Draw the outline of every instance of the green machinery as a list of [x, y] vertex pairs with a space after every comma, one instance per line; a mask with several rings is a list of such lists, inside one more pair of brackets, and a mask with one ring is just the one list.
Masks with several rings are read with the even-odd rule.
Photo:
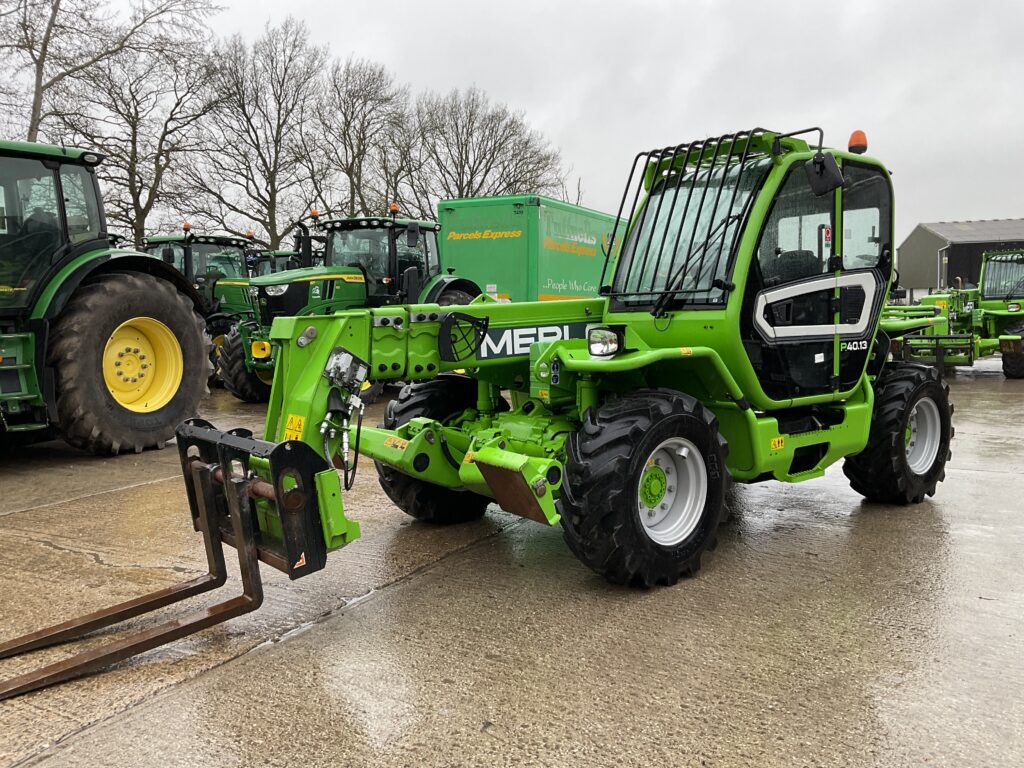
[[172, 437], [177, 424], [196, 413], [210, 367], [203, 330], [200, 295], [177, 269], [147, 255], [115, 246], [109, 238], [94, 170], [103, 158], [90, 150], [0, 141], [0, 445], [36, 441], [59, 434], [72, 445], [101, 454], [159, 446]]
[[1024, 351], [1021, 344], [1024, 331], [1024, 253], [1019, 250], [1002, 250], [983, 253], [978, 287], [957, 288], [923, 297], [919, 304], [910, 306], [890, 305], [885, 307], [885, 316], [891, 320], [931, 318], [934, 324], [923, 330], [906, 336], [895, 344], [894, 353], [907, 360], [942, 366], [973, 365], [975, 359], [1001, 352], [1003, 373], [1008, 378], [1024, 378]]
[[[198, 419], [178, 428], [178, 446], [194, 527], [205, 535], [211, 573], [181, 590], [223, 583], [222, 541], [237, 547], [243, 574], [243, 596], [1, 686], [0, 696], [12, 695], [87, 671], [260, 605], [259, 560], [299, 579], [324, 567], [329, 553], [359, 536], [359, 524], [347, 517], [342, 497], [352, 485], [360, 454], [374, 460], [381, 485], [398, 508], [420, 520], [441, 524], [479, 519], [489, 503], [544, 525], [560, 525], [567, 544], [582, 563], [613, 582], [641, 586], [671, 583], [700, 569], [702, 554], [715, 545], [727, 482], [800, 481], [816, 478], [840, 460], [853, 488], [871, 501], [902, 505], [920, 502], [943, 480], [952, 434], [948, 388], [933, 368], [888, 359], [892, 338], [932, 322], [882, 321], [882, 307], [892, 279], [893, 197], [889, 174], [880, 163], [856, 152], [826, 150], [791, 134], [757, 129], [638, 154], [620, 210], [628, 223], [621, 255], [593, 299], [500, 304], [482, 296], [468, 306], [407, 303], [274, 320], [271, 336], [279, 352], [263, 439], [242, 430], [223, 432]], [[0, 646], [0, 656], [39, 647], [147, 610], [163, 593]], [[382, 427], [363, 426], [360, 390], [366, 381], [410, 381], [388, 408]]]
[[[377, 307], [401, 302], [430, 301], [444, 305], [468, 303], [482, 292], [478, 283], [441, 272], [436, 237], [437, 223], [388, 217], [330, 218], [322, 221], [314, 211], [312, 219], [319, 234], [313, 235], [305, 221], [298, 222], [296, 250], [268, 252], [261, 257], [256, 276], [249, 281], [250, 298], [255, 304], [255, 313], [227, 335], [220, 351], [220, 373], [227, 389], [247, 402], [267, 402], [276, 363], [269, 330], [277, 317], [322, 315], [350, 308]], [[313, 250], [318, 238], [324, 240], [322, 253]], [[378, 392], [379, 387], [367, 388], [367, 395]]]

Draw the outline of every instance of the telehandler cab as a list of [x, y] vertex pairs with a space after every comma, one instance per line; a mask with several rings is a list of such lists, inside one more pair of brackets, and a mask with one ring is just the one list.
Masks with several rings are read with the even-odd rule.
[[[584, 564], [613, 582], [646, 587], [671, 583], [699, 569], [703, 552], [715, 545], [727, 480], [796, 482], [815, 478], [839, 460], [854, 489], [872, 501], [901, 505], [920, 502], [943, 480], [953, 433], [947, 387], [930, 367], [888, 361], [891, 338], [931, 323], [907, 318], [881, 325], [881, 311], [892, 277], [893, 200], [889, 174], [879, 162], [854, 152], [826, 150], [791, 134], [756, 129], [638, 154], [619, 211], [629, 223], [620, 257], [599, 298], [504, 305], [481, 298], [468, 306], [394, 305], [274, 321], [278, 360], [263, 439], [242, 430], [222, 432], [200, 419], [187, 420], [177, 432], [192, 520], [206, 541], [211, 573], [172, 595], [166, 591], [2, 645], [3, 656], [56, 642], [224, 583], [222, 541], [239, 549], [245, 595], [0, 686], [2, 698], [92, 670], [260, 605], [258, 559], [298, 579], [325, 567], [327, 553], [357, 539], [360, 527], [346, 517], [341, 499], [354, 480], [359, 453], [375, 460], [380, 483], [399, 508], [417, 519], [445, 525], [480, 518], [490, 503], [545, 525], [561, 524], [567, 545]], [[383, 428], [363, 426], [359, 391], [365, 381], [411, 381], [388, 407]]]

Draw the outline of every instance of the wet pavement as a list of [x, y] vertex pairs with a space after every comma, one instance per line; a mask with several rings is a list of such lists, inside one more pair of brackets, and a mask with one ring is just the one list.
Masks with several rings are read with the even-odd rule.
[[[558, 532], [492, 509], [479, 523], [442, 529], [411, 522], [389, 503], [366, 466], [345, 506], [363, 525], [363, 539], [331, 556], [326, 570], [297, 582], [264, 567], [266, 600], [261, 610], [82, 680], [0, 703], [0, 765], [239, 766], [659, 765], [686, 766], [1018, 766], [1024, 764], [1024, 503], [1024, 381], [1003, 380], [996, 359], [952, 378], [956, 431], [952, 461], [937, 497], [913, 508], [864, 504], [836, 466], [823, 479], [792, 486], [773, 482], [734, 490], [719, 545], [696, 578], [646, 592], [611, 587], [576, 562]], [[0, 640], [202, 573], [201, 539], [191, 531], [174, 449], [100, 461], [55, 443], [0, 456]], [[204, 415], [219, 426], [259, 426], [263, 412], [220, 391], [207, 402]], [[0, 661], [0, 679], [68, 654], [62, 647], [30, 658]]]

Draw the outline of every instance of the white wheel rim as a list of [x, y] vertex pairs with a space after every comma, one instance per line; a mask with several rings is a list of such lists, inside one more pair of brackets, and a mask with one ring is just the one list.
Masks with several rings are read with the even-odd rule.
[[941, 421], [938, 406], [931, 398], [924, 397], [915, 404], [908, 418], [906, 444], [906, 458], [909, 469], [915, 474], [922, 475], [928, 472], [933, 465], [938, 454], [941, 435]]
[[700, 522], [707, 499], [707, 475], [706, 466], [701, 453], [694, 444], [684, 438], [672, 437], [658, 445], [646, 460], [637, 490], [637, 501], [639, 517], [645, 534], [655, 543], [665, 546], [674, 546], [688, 538]]

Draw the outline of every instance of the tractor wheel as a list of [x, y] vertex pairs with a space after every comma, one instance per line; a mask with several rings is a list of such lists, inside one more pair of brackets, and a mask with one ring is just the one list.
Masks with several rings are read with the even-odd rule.
[[[466, 490], [454, 490], [413, 478], [379, 462], [375, 462], [381, 487], [393, 502], [406, 513], [421, 521], [443, 525], [468, 522], [481, 518], [492, 499]], [[406, 385], [395, 400], [389, 402], [385, 412], [384, 428], [394, 429], [417, 417], [426, 417], [444, 423], [462, 414], [465, 410], [475, 408], [477, 399], [477, 381], [468, 377], [454, 374], [443, 374], [436, 379]]]
[[204, 324], [189, 299], [168, 282], [145, 274], [112, 273], [101, 276], [77, 290], [52, 328], [48, 359], [56, 374], [58, 430], [70, 445], [104, 455], [162, 446], [182, 421], [196, 415], [200, 399], [208, 393], [206, 385], [210, 368]]
[[208, 386], [212, 388], [224, 385], [219, 375], [220, 350], [227, 335], [236, 323], [228, 318], [224, 317], [216, 317], [206, 323], [206, 331], [212, 343], [210, 357], [214, 370], [208, 381]]
[[568, 439], [563, 490], [559, 505], [565, 541], [581, 562], [614, 583], [648, 587], [658, 584], [673, 585], [680, 577], [698, 572], [704, 550], [715, 547], [717, 530], [722, 514], [727, 474], [724, 461], [728, 448], [718, 430], [716, 417], [692, 396], [669, 390], [656, 388], [613, 399], [586, 414], [582, 427]]
[[843, 469], [853, 489], [871, 501], [903, 505], [922, 502], [925, 497], [934, 495], [937, 484], [945, 478], [945, 464], [951, 456], [950, 443], [954, 433], [951, 423], [953, 407], [949, 400], [949, 387], [932, 367], [910, 364], [896, 364], [885, 368], [878, 382], [868, 442], [863, 452], [845, 459]]
[[[1009, 379], [1020, 379], [1024, 378], [1024, 353], [1009, 354], [1002, 354], [1002, 368], [1005, 377]], [[1007, 335], [1017, 335], [1024, 336], [1024, 323], [1017, 323], [1006, 328], [1004, 332]]]
[[246, 366], [246, 352], [241, 334], [236, 326], [229, 331], [219, 349], [220, 353], [218, 371], [226, 389], [237, 398], [247, 403], [264, 403], [270, 400], [271, 383], [258, 373], [249, 371]]
[[468, 305], [473, 301], [474, 297], [464, 291], [457, 289], [450, 289], [445, 291], [439, 298], [437, 303], [441, 306]]

